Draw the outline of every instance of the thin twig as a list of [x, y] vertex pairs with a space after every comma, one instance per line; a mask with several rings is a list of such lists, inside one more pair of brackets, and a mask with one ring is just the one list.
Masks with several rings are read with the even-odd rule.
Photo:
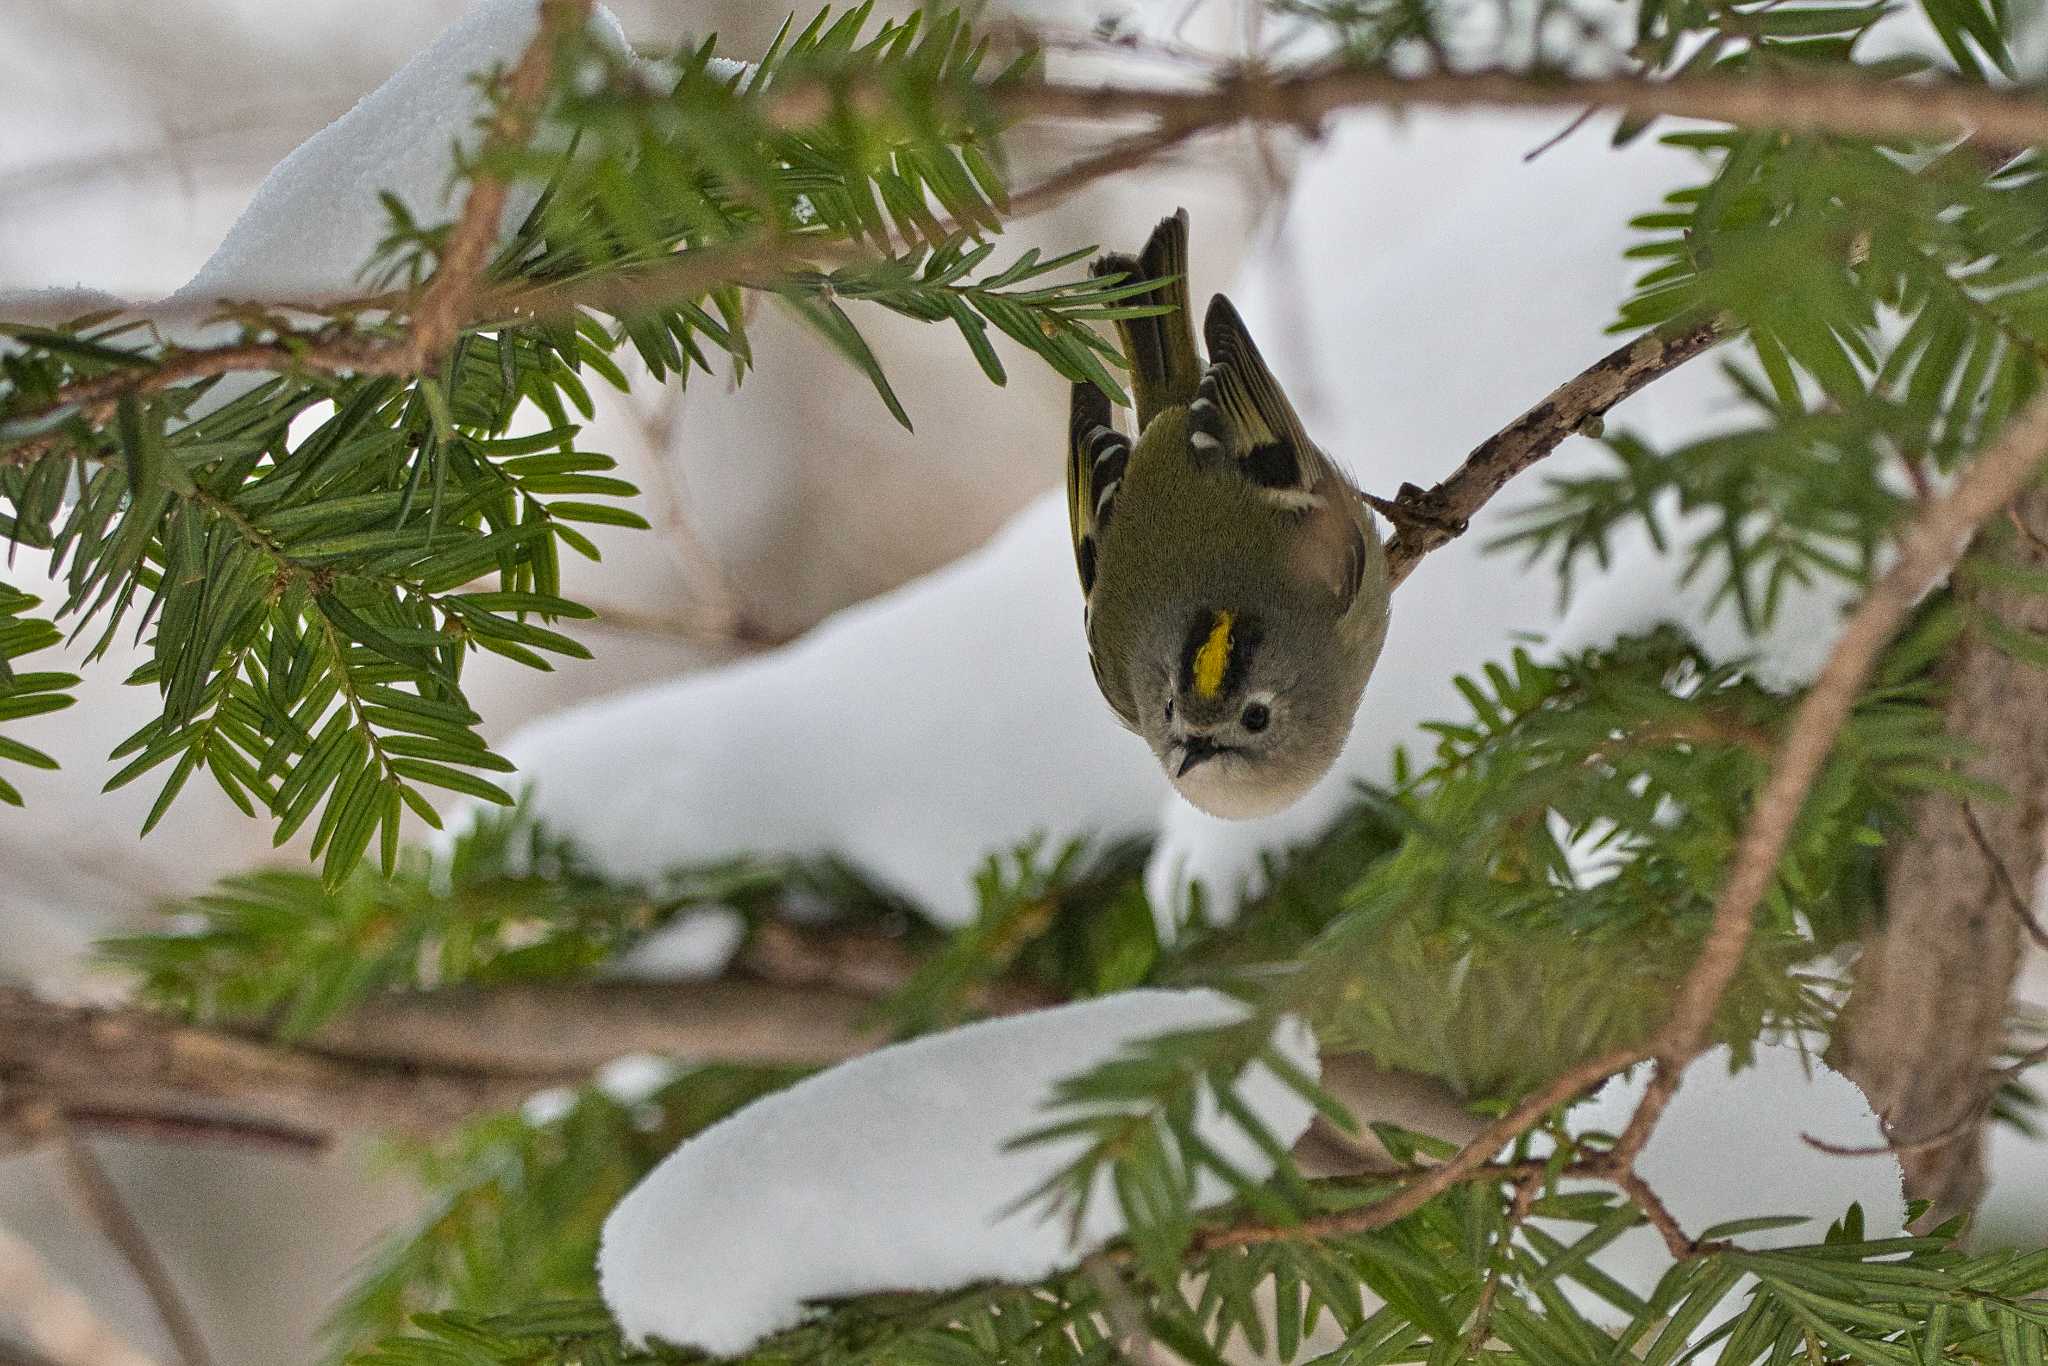
[[57, 1366], [157, 1366], [153, 1359], [132, 1346], [100, 1316], [79, 1292], [63, 1281], [32, 1246], [10, 1230], [0, 1226], [0, 1315], [13, 1320], [38, 1356]]
[[1676, 1218], [1651, 1187], [1630, 1167], [1616, 1167], [1604, 1173], [1638, 1208], [1663, 1239], [1670, 1254], [1675, 1260], [1682, 1261], [1724, 1250], [1731, 1245], [1721, 1241], [1702, 1243], [1687, 1235]]
[[1517, 1181], [1506, 1220], [1490, 1266], [1485, 1274], [1465, 1340], [1466, 1358], [1477, 1358], [1491, 1334], [1494, 1306], [1501, 1282], [1505, 1276], [1515, 1237], [1530, 1216], [1536, 1199], [1545, 1184], [1547, 1173], [1536, 1169], [1523, 1176]]
[[1511, 424], [1476, 447], [1446, 480], [1401, 500], [1421, 516], [1417, 522], [1399, 528], [1386, 549], [1392, 583], [1399, 585], [1423, 556], [1461, 534], [1473, 516], [1512, 479], [1645, 385], [1710, 349], [1727, 335], [1722, 325], [1712, 320], [1696, 320], [1649, 332], [1612, 351], [1558, 387]]
[[1805, 1132], [1800, 1133], [1802, 1141], [1815, 1150], [1831, 1156], [1850, 1158], [1909, 1155], [1941, 1147], [1975, 1128], [1989, 1108], [1991, 1097], [1987, 1095], [1958, 1118], [1931, 1135], [1911, 1140], [1889, 1140], [1885, 1143], [1859, 1146], [1838, 1144]]
[[2036, 1067], [2048, 1060], [2048, 1042], [2037, 1048], [2031, 1048], [1991, 1074], [2001, 1081], [2011, 1081], [2031, 1067]]
[[1599, 111], [1599, 105], [1589, 105], [1567, 123], [1557, 132], [1523, 155], [1523, 162], [1532, 162], [1570, 137], [1594, 117]]
[[1987, 861], [2005, 899], [2037, 947], [2048, 948], [2048, 930], [2043, 927], [2017, 885], [2008, 867], [1991, 842], [1966, 796], [1960, 799], [1962, 813], [1966, 827], [1976, 845]]
[[1200, 1231], [1193, 1242], [1200, 1251], [1285, 1239], [1313, 1240], [1350, 1235], [1380, 1228], [1406, 1217], [1453, 1186], [1496, 1177], [1503, 1169], [1490, 1158], [1533, 1127], [1555, 1108], [1649, 1055], [1641, 1049], [1618, 1049], [1577, 1064], [1529, 1096], [1507, 1114], [1489, 1125], [1444, 1163], [1413, 1174], [1395, 1194], [1367, 1205], [1282, 1226], [1219, 1227]]
[[141, 1285], [185, 1366], [212, 1366], [213, 1357], [197, 1321], [159, 1255], [83, 1136], [67, 1124], [60, 1132], [58, 1144], [72, 1188], [97, 1227], [123, 1258]]

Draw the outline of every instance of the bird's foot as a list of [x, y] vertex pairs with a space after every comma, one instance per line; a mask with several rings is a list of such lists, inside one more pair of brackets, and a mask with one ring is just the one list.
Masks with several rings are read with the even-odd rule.
[[1434, 532], [1449, 537], [1461, 535], [1469, 525], [1467, 518], [1454, 516], [1444, 510], [1437, 495], [1412, 483], [1403, 482], [1392, 501], [1363, 493], [1364, 502], [1392, 522], [1396, 529]]

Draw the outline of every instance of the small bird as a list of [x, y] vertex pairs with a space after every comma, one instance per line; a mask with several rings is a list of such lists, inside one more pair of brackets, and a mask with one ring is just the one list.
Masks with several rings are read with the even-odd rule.
[[1136, 441], [1114, 429], [1108, 397], [1085, 381], [1072, 388], [1067, 475], [1069, 511], [1092, 667], [1101, 692], [1124, 725], [1147, 741], [1180, 795], [1211, 815], [1238, 820], [1271, 814], [1291, 804], [1328, 771], [1343, 746], [1386, 633], [1391, 593], [1385, 553], [1366, 499], [1310, 439], [1228, 299], [1215, 295], [1203, 324], [1210, 359], [1205, 366], [1195, 347], [1187, 281], [1187, 213], [1181, 209], [1156, 227], [1140, 257], [1105, 255], [1092, 270], [1161, 282], [1132, 302], [1165, 308], [1154, 316], [1117, 321], [1136, 405]]

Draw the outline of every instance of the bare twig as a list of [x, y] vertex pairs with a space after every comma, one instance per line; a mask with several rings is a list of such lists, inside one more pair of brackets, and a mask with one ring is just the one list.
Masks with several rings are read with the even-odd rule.
[[1643, 1050], [1621, 1048], [1582, 1062], [1530, 1095], [1507, 1114], [1493, 1122], [1443, 1164], [1409, 1174], [1399, 1190], [1384, 1199], [1359, 1207], [1275, 1228], [1263, 1226], [1226, 1227], [1203, 1230], [1195, 1236], [1195, 1246], [1203, 1251], [1281, 1239], [1317, 1239], [1348, 1235], [1380, 1228], [1407, 1216], [1450, 1188], [1473, 1181], [1497, 1178], [1505, 1169], [1490, 1161], [1493, 1155], [1536, 1125], [1556, 1107], [1648, 1056]]
[[1491, 1335], [1494, 1306], [1512, 1251], [1513, 1241], [1530, 1216], [1536, 1199], [1544, 1186], [1547, 1173], [1534, 1169], [1516, 1182], [1507, 1217], [1491, 1264], [1486, 1271], [1465, 1339], [1465, 1357], [1476, 1360]]
[[442, 992], [392, 997], [363, 1007], [294, 1048], [226, 1032], [185, 1026], [145, 1011], [58, 1005], [17, 989], [0, 988], [0, 1132], [20, 1142], [46, 1141], [70, 1126], [305, 1151], [346, 1130], [428, 1132], [448, 1127], [481, 1110], [514, 1105], [540, 1086], [580, 1080], [602, 1062], [633, 1050], [768, 1065], [825, 1063], [872, 1048], [886, 1037], [867, 1020], [873, 998], [814, 985], [723, 981], [669, 986], [626, 983]]
[[1961, 798], [1961, 810], [1965, 825], [1973, 841], [1988, 863], [2005, 901], [2019, 919], [2029, 937], [2037, 947], [2048, 949], [2048, 929], [2044, 929], [2016, 882], [2004, 859], [1997, 851], [1967, 798]]
[[1611, 1166], [1601, 1173], [1625, 1193], [1662, 1237], [1671, 1256], [1681, 1261], [1726, 1249], [1730, 1245], [1724, 1242], [1702, 1243], [1687, 1235], [1676, 1218], [1651, 1187], [1630, 1167]]
[[2048, 141], [2048, 106], [2036, 89], [1991, 87], [1956, 81], [1880, 82], [1856, 72], [1775, 71], [1766, 77], [1699, 76], [1668, 80], [1622, 75], [1577, 79], [1504, 71], [1440, 72], [1415, 78], [1332, 65], [1306, 74], [1278, 75], [1252, 67], [1235, 70], [1206, 88], [1091, 87], [1053, 83], [1015, 87], [998, 98], [1010, 118], [1048, 118], [1090, 122], [1147, 118], [1201, 130], [1245, 121], [1290, 124], [1311, 132], [1330, 116], [1347, 110], [1373, 108], [1605, 109], [1641, 118], [1679, 117], [1795, 132], [1830, 132], [1874, 138], [1971, 134], [1995, 143], [2022, 147]]
[[1801, 1140], [1811, 1148], [1830, 1156], [1853, 1158], [1884, 1156], [1901, 1157], [1937, 1148], [1968, 1132], [1978, 1124], [1989, 1107], [1988, 1095], [1982, 1104], [1972, 1107], [1952, 1123], [1935, 1133], [1912, 1140], [1866, 1145], [1847, 1145], [1835, 1143], [1806, 1132], [1801, 1132]]
[[1546, 396], [1514, 422], [1476, 447], [1448, 478], [1405, 500], [1422, 518], [1399, 529], [1386, 548], [1391, 579], [1397, 586], [1426, 554], [1459, 535], [1471, 518], [1512, 479], [1633, 393], [1718, 343], [1727, 334], [1717, 322], [1697, 320], [1644, 334], [1605, 355]]
[[200, 1327], [166, 1267], [84, 1137], [66, 1125], [62, 1128], [58, 1143], [72, 1187], [95, 1224], [124, 1259], [143, 1288], [185, 1366], [212, 1366], [213, 1357]]

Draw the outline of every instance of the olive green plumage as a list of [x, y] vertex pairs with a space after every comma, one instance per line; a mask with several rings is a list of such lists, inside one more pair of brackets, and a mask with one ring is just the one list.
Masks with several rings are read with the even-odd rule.
[[1162, 281], [1142, 302], [1166, 307], [1159, 315], [1118, 322], [1136, 408], [1137, 441], [1114, 430], [1108, 399], [1089, 383], [1072, 387], [1067, 477], [1071, 529], [1084, 594], [1090, 658], [1102, 693], [1124, 724], [1146, 740], [1180, 792], [1202, 809], [1226, 818], [1264, 815], [1290, 804], [1327, 771], [1341, 749], [1384, 638], [1391, 598], [1385, 556], [1372, 515], [1356, 489], [1312, 442], [1227, 298], [1215, 296], [1205, 317], [1206, 365], [1196, 350], [1187, 285], [1187, 217], [1184, 209], [1159, 223], [1140, 258], [1105, 256], [1094, 270]]

